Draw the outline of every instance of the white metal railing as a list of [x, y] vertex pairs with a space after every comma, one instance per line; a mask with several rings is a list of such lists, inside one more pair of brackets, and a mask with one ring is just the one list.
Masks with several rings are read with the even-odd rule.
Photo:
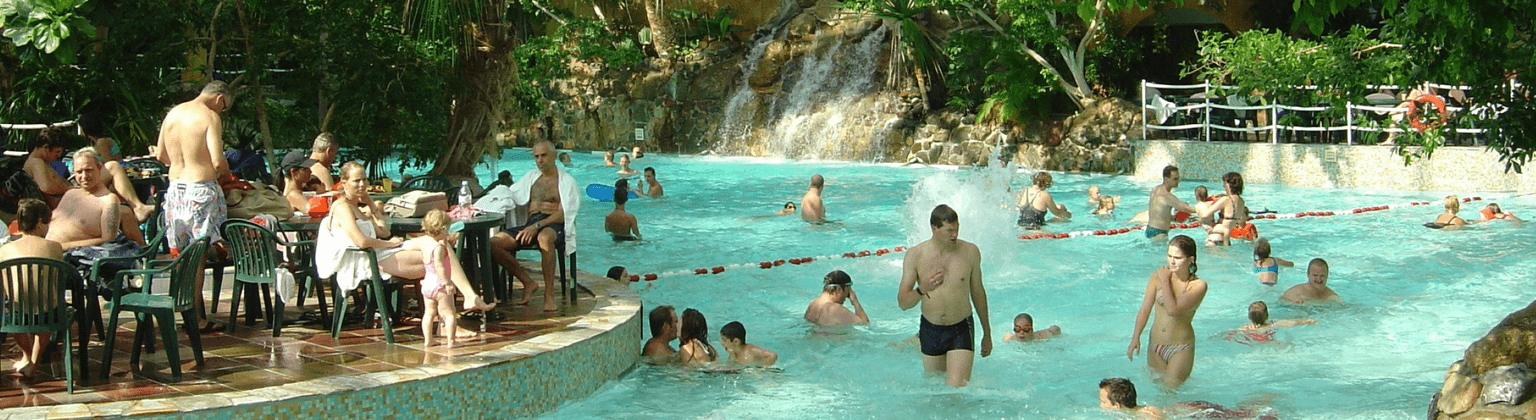
[[[1214, 96], [1213, 90], [1236, 88], [1208, 83], [1185, 85], [1157, 84], [1143, 80], [1140, 97], [1143, 126], [1143, 139], [1148, 138], [1151, 131], [1174, 131], [1199, 129], [1202, 140], [1211, 141], [1211, 129], [1237, 133], [1255, 133], [1268, 132], [1272, 143], [1279, 143], [1280, 131], [1321, 133], [1328, 132], [1345, 132], [1346, 144], [1355, 144], [1356, 133], [1401, 133], [1416, 129], [1404, 124], [1409, 128], [1378, 127], [1374, 124], [1360, 125], [1368, 119], [1356, 117], [1360, 114], [1370, 112], [1391, 114], [1408, 112], [1410, 108], [1394, 106], [1387, 107], [1349, 102], [1343, 105], [1345, 125], [1337, 126], [1284, 125], [1278, 116], [1288, 112], [1323, 112], [1337, 109], [1337, 106], [1293, 106], [1275, 103], [1264, 105], [1250, 105], [1245, 102], [1250, 99], [1247, 95]], [[1165, 99], [1157, 88], [1199, 92], [1186, 97], [1200, 100], [1181, 105]], [[1182, 124], [1164, 125], [1171, 116], [1195, 113], [1195, 117]], [[1496, 117], [1502, 110], [1474, 107], [1471, 113], [1485, 117]], [[1238, 117], [1226, 121], [1212, 120], [1212, 110], [1228, 111]], [[1457, 134], [1484, 134], [1488, 130], [1474, 127], [1449, 129]], [[1425, 85], [1432, 89], [1457, 90], [1470, 90], [1470, 87], [1429, 83]], [[1247, 116], [1251, 113], [1268, 112], [1267, 125], [1257, 126], [1258, 118]], [[1468, 111], [1466, 107], [1446, 106], [1448, 114], [1462, 114]], [[1401, 89], [1391, 85], [1371, 85], [1369, 89]], [[1316, 90], [1317, 86], [1294, 86], [1291, 88]], [[1244, 125], [1244, 121], [1252, 123]]]

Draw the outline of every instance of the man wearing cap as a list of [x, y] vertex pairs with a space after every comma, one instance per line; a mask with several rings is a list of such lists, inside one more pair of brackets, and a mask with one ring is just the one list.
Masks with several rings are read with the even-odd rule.
[[304, 212], [308, 211], [308, 199], [304, 194], [304, 187], [312, 178], [312, 165], [316, 164], [318, 161], [305, 155], [302, 151], [293, 151], [285, 155], [280, 165], [280, 170], [284, 180], [283, 194], [290, 206], [295, 211]]
[[[823, 291], [807, 308], [804, 317], [808, 322], [819, 325], [862, 325], [869, 324], [869, 317], [861, 305], [852, 287], [852, 282], [850, 276], [842, 270], [834, 270], [825, 277], [823, 283]], [[850, 311], [843, 304], [845, 300], [850, 300], [855, 310]]]

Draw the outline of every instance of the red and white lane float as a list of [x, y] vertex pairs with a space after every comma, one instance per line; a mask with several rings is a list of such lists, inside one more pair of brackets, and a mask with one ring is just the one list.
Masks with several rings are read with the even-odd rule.
[[852, 258], [875, 257], [904, 252], [907, 248], [903, 246], [848, 252], [838, 255], [814, 256], [772, 260], [753, 263], [742, 263], [709, 267], [704, 267], [687, 270], [680, 270], [656, 273], [648, 273], [641, 275], [630, 275], [628, 280], [634, 282], [642, 280], [651, 281], [661, 278], [685, 275], [695, 275], [718, 274], [731, 270], [749, 268], [770, 269], [782, 266], [785, 264], [796, 265], [808, 264], [818, 260], [831, 260], [837, 258]]
[[[1430, 205], [1431, 201], [1414, 201], [1401, 203], [1362, 207], [1346, 210], [1331, 210], [1288, 213], [1275, 213], [1252, 215], [1251, 220], [1299, 219], [1309, 217], [1327, 217], [1331, 216], [1361, 214], [1378, 211]], [[1018, 237], [1022, 240], [1053, 239], [1062, 239], [1089, 236], [1108, 236], [1128, 233], [1132, 231], [1144, 230], [1144, 225], [1118, 228], [1076, 231], [1061, 233], [1044, 233], [1026, 234]], [[1170, 229], [1189, 229], [1202, 228], [1198, 221], [1188, 223], [1174, 223], [1170, 225]], [[1466, 203], [1484, 200], [1481, 196], [1462, 197], [1462, 202]]]

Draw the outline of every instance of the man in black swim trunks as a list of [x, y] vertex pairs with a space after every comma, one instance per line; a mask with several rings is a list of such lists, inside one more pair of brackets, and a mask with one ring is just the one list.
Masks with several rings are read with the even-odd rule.
[[580, 203], [576, 180], [555, 165], [555, 150], [552, 143], [544, 140], [533, 145], [532, 152], [537, 168], [528, 172], [512, 185], [513, 201], [518, 205], [528, 205], [528, 217], [524, 225], [500, 232], [490, 239], [493, 259], [510, 272], [523, 284], [523, 297], [516, 303], [520, 305], [527, 304], [540, 285], [533, 282], [510, 251], [518, 246], [537, 243], [541, 252], [541, 264], [544, 280], [544, 312], [553, 312], [559, 308], [552, 295], [556, 261], [564, 255], [556, 255], [556, 241], [563, 240], [566, 245], [566, 252], [574, 252], [574, 232], [565, 230], [566, 223], [573, 220]]
[[970, 242], [958, 240], [959, 222], [957, 212], [942, 203], [932, 211], [930, 218], [932, 238], [907, 250], [903, 263], [902, 277], [898, 290], [898, 304], [903, 311], [922, 303], [919, 333], [925, 371], [931, 374], [946, 373], [946, 383], [952, 386], [965, 386], [969, 380], [974, 360], [974, 330], [972, 312], [973, 305], [982, 328], [981, 357], [989, 357], [992, 347], [986, 292], [982, 283], [979, 248]]

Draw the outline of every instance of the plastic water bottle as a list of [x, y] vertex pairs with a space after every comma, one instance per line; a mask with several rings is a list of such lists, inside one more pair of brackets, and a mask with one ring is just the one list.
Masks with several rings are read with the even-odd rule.
[[473, 202], [472, 193], [467, 180], [461, 181], [461, 187], [459, 190], [459, 205], [464, 206], [472, 205]]

